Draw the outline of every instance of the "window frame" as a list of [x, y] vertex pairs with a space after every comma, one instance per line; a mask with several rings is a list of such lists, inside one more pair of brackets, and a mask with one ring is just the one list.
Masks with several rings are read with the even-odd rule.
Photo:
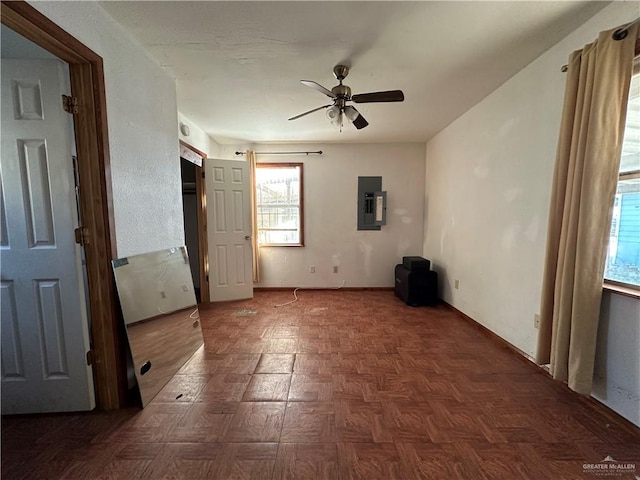
[[[256, 165], [256, 170], [263, 168], [299, 168], [299, 203], [297, 206], [299, 214], [299, 243], [260, 243], [259, 241], [261, 228], [257, 227], [258, 230], [257, 239], [259, 247], [305, 247], [304, 230], [304, 163], [300, 162], [258, 162]], [[255, 187], [256, 189], [256, 216], [260, 207], [257, 194], [258, 182], [256, 177]], [[285, 205], [288, 206], [296, 206], [294, 205]]]
[[[636, 285], [631, 283], [622, 282], [618, 280], [609, 279], [605, 277], [603, 280], [603, 285], [604, 289], [616, 292], [628, 296], [640, 298], [640, 285]], [[619, 173], [617, 181], [618, 183], [625, 180], [640, 179], [640, 170], [633, 170]]]

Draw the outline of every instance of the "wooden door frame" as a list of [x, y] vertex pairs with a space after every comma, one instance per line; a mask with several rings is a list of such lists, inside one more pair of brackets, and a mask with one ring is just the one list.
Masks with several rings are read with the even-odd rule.
[[206, 193], [205, 184], [204, 163], [208, 155], [180, 139], [179, 143], [202, 158], [202, 166], [195, 165], [196, 177], [197, 222], [198, 236], [199, 266], [200, 290], [200, 304], [210, 303], [209, 280], [209, 267], [208, 254], [207, 231], [206, 206]]
[[88, 230], [89, 240], [84, 246], [85, 253], [91, 326], [90, 333], [96, 402], [96, 407], [101, 410], [114, 410], [124, 404], [127, 386], [124, 346], [111, 262], [116, 257], [107, 122], [104, 71], [102, 58], [30, 5], [23, 1], [1, 1], [0, 19], [3, 24], [51, 53], [69, 65], [72, 95], [78, 99], [78, 111], [74, 116], [74, 124], [80, 188], [80, 210], [84, 225]]

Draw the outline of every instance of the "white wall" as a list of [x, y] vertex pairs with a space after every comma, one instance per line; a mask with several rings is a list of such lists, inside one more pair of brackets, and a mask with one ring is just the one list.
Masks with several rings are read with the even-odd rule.
[[189, 136], [185, 136], [178, 128], [178, 138], [188, 144], [207, 154], [209, 158], [216, 157], [219, 147], [215, 141], [203, 130], [195, 123], [188, 118], [183, 113], [178, 112], [178, 127], [182, 124], [188, 125], [190, 132]]
[[[422, 250], [425, 144], [351, 144], [277, 145], [255, 145], [255, 151], [324, 151], [322, 156], [257, 156], [258, 162], [304, 162], [304, 187], [305, 247], [261, 247], [261, 281], [258, 287], [336, 287], [345, 281], [345, 287], [392, 287], [394, 283], [394, 267], [405, 255], [420, 255]], [[382, 176], [382, 189], [388, 192], [387, 224], [379, 231], [357, 231], [357, 176]], [[310, 274], [307, 269], [311, 265], [316, 265], [316, 273]], [[334, 265], [340, 267], [337, 274], [331, 273]]]
[[601, 315], [599, 327], [593, 390], [592, 395], [640, 427], [640, 300], [605, 291], [601, 307]]
[[140, 45], [95, 2], [30, 2], [30, 4], [102, 57], [104, 61], [111, 170], [117, 254], [122, 257], [184, 244], [177, 124], [175, 81], [144, 51]]
[[[614, 2], [541, 56], [428, 142], [427, 149], [425, 237], [423, 255], [432, 260], [440, 274], [442, 296], [448, 302], [528, 354], [533, 355], [538, 340], [533, 317], [539, 310], [548, 212], [557, 138], [564, 90], [564, 75], [560, 70], [571, 52], [594, 40], [599, 32], [630, 21], [637, 17], [637, 2]], [[613, 393], [628, 370], [628, 364], [608, 356], [606, 390]], [[627, 324], [629, 308], [618, 308], [619, 297], [612, 296], [608, 326], [617, 328]], [[624, 334], [619, 340], [625, 349], [639, 350], [640, 342], [637, 336]], [[639, 410], [637, 381], [631, 394], [636, 398], [624, 407]], [[606, 403], [627, 417], [620, 403], [612, 404], [607, 398]], [[454, 288], [455, 279], [459, 279], [459, 289]], [[638, 300], [625, 300], [637, 305]], [[613, 395], [601, 394], [602, 399]]]
[[[246, 150], [251, 149], [255, 151], [257, 147], [254, 144], [248, 143], [242, 144], [216, 144], [216, 150], [214, 155], [210, 156], [212, 158], [227, 160], [233, 160], [244, 161], [245, 157], [242, 155], [236, 155], [235, 152], [246, 152]], [[269, 145], [260, 149], [264, 151], [271, 151]], [[286, 147], [290, 150], [294, 148], [290, 145]]]

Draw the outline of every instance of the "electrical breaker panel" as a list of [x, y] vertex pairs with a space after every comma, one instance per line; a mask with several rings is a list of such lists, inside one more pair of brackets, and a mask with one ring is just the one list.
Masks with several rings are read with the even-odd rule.
[[382, 187], [382, 177], [358, 177], [358, 205], [357, 226], [358, 230], [380, 230], [382, 225], [386, 225], [386, 200], [387, 196], [385, 191], [381, 191]]

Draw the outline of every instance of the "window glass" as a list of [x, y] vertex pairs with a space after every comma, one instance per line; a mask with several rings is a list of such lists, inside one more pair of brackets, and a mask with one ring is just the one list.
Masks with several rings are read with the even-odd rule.
[[257, 207], [258, 241], [260, 245], [303, 246], [302, 221], [302, 164], [258, 164], [256, 170], [256, 189]]
[[619, 179], [613, 209], [613, 215], [608, 247], [605, 274], [605, 279], [635, 286], [640, 286], [640, 74], [638, 70], [639, 63], [637, 60], [631, 84], [623, 145], [621, 158]]

